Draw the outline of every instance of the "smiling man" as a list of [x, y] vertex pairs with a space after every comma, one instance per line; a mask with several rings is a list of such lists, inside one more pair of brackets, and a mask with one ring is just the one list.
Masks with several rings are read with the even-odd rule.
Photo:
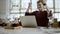
[[31, 3], [30, 2], [27, 10], [25, 14], [25, 16], [30, 16], [28, 15], [32, 16], [30, 15], [35, 15], [38, 26], [48, 27], [48, 21], [49, 23], [48, 14], [48, 10], [43, 10], [43, 6], [44, 6], [42, 2], [38, 1], [37, 4], [37, 9], [39, 10], [29, 13], [29, 8], [31, 7]]

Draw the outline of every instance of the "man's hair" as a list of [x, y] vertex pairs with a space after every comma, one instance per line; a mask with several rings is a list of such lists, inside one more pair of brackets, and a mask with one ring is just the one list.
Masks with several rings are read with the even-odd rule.
[[37, 1], [37, 4], [41, 2], [43, 5], [46, 5], [46, 3], [42, 3], [42, 0], [41, 1]]
[[43, 0], [39, 0], [39, 1], [36, 2], [39, 3], [41, 2], [41, 4]]
[[42, 1], [37, 1], [37, 4], [41, 2]]

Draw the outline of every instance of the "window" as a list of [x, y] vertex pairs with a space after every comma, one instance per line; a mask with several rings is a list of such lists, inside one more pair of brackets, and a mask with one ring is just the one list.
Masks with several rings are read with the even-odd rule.
[[53, 8], [53, 0], [47, 0], [47, 5], [49, 8]]
[[[37, 8], [37, 0], [10, 0], [10, 10], [9, 8], [10, 12], [10, 18], [17, 17], [18, 18], [25, 15], [26, 10], [28, 6], [28, 3], [31, 2], [32, 4], [32, 6], [30, 10], [28, 11], [30, 12], [35, 11]], [[59, 5], [60, 1], [60, 0], [47, 0], [47, 3], [46, 1], [48, 8], [49, 6], [50, 10], [52, 10], [54, 17], [54, 18], [58, 18], [58, 21], [60, 21], [60, 3]]]
[[[37, 0], [36, 1], [35, 0], [10, 0], [10, 16], [8, 17], [13, 18], [13, 17], [16, 17], [19, 18], [19, 17], [24, 16], [29, 4], [30, 1], [32, 3], [32, 6], [31, 9], [28, 11], [31, 12], [37, 9], [36, 8], [38, 7], [36, 5]], [[34, 1], [35, 1], [35, 2]], [[34, 5], [35, 5], [35, 6]], [[34, 7], [33, 7], [34, 6]]]
[[9, 17], [12, 19], [14, 17], [15, 17], [19, 18], [20, 14], [19, 15], [20, 11], [20, 0], [10, 0], [10, 13]]
[[55, 0], [55, 10], [54, 15], [55, 13], [55, 18], [58, 18], [58, 21], [60, 21], [60, 0]]
[[59, 22], [60, 20], [60, 3], [59, 5], [60, 1], [60, 0], [47, 0], [47, 4], [50, 9], [51, 9], [53, 13], [53, 17], [58, 19]]

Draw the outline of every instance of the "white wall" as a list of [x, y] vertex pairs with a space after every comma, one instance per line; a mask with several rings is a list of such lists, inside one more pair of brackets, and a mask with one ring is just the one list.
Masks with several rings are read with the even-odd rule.
[[6, 18], [9, 14], [9, 7], [8, 2], [9, 4], [8, 0], [0, 0], [0, 18]]

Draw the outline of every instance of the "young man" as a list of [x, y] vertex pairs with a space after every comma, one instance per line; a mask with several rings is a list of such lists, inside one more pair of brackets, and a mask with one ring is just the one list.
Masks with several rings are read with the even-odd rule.
[[49, 23], [48, 14], [48, 10], [44, 10], [43, 12], [43, 4], [42, 3], [38, 1], [37, 3], [37, 7], [38, 11], [35, 11], [31, 13], [29, 13], [29, 8], [31, 7], [31, 3], [30, 2], [27, 10], [25, 14], [25, 16], [34, 15], [35, 15], [37, 22], [38, 26], [48, 27], [48, 21]]

